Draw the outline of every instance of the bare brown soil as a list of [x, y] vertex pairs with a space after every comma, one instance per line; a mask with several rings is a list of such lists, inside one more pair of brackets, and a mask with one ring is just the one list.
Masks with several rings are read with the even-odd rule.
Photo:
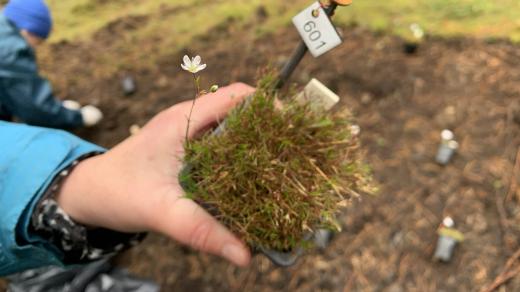
[[[344, 28], [345, 44], [320, 59], [306, 58], [293, 80], [301, 85], [315, 76], [342, 97], [341, 108], [354, 111], [362, 130], [362, 140], [381, 191], [379, 195], [354, 202], [342, 218], [344, 230], [326, 251], [311, 252], [294, 267], [286, 269], [276, 268], [265, 257], [257, 256], [249, 269], [238, 269], [215, 257], [196, 253], [154, 234], [125, 256], [130, 269], [137, 274], [155, 279], [168, 291], [475, 291], [492, 282], [509, 258], [520, 246], [520, 191], [512, 182], [520, 176], [513, 177], [515, 159], [520, 143], [520, 127], [518, 113], [520, 94], [520, 47], [504, 42], [489, 43], [468, 39], [427, 39], [414, 57], [403, 54], [401, 40], [392, 36], [377, 35], [359, 28]], [[118, 30], [131, 29], [131, 25], [116, 23], [87, 43], [64, 43], [55, 45], [44, 61], [44, 68], [56, 85], [60, 96], [97, 104], [108, 114], [105, 123], [97, 129], [78, 132], [83, 137], [110, 148], [129, 135], [131, 124], [143, 124], [162, 109], [191, 97], [190, 76], [181, 72], [180, 61], [183, 54], [201, 54], [209, 66], [203, 74], [205, 82], [223, 85], [236, 80], [253, 83], [257, 70], [269, 64], [277, 66], [286, 61], [298, 39], [292, 28], [258, 39], [248, 32], [253, 29], [221, 28], [197, 40], [190, 48], [163, 59], [153, 67], [142, 68], [138, 59], [111, 78], [99, 78], [97, 72], [101, 59], [118, 58], [118, 52], [109, 50], [118, 40]], [[432, 261], [437, 226], [445, 215], [451, 215], [467, 239], [456, 249], [454, 260], [446, 265]], [[452, 128], [461, 147], [450, 166], [442, 167], [433, 162], [443, 128]], [[127, 74], [134, 76], [140, 88], [134, 96], [125, 96], [120, 87], [120, 79]], [[520, 291], [520, 275], [507, 283], [508, 291]]]

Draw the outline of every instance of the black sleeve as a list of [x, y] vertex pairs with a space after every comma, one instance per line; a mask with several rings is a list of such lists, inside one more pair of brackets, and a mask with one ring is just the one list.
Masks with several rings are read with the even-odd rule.
[[55, 177], [53, 181], [42, 198], [38, 203], [32, 216], [31, 232], [33, 232], [51, 243], [63, 253], [63, 260], [64, 264], [79, 264], [94, 261], [127, 249], [140, 243], [146, 235], [146, 233], [123, 233], [101, 228], [89, 228], [77, 223], [64, 212], [57, 204], [55, 197], [62, 184], [74, 168], [81, 161], [100, 153], [92, 153], [81, 157]]

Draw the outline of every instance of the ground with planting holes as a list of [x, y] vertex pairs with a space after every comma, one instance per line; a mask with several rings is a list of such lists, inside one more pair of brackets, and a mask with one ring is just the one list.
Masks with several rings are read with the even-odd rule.
[[[138, 275], [154, 279], [167, 291], [472, 291], [491, 285], [503, 270], [508, 260], [520, 247], [520, 54], [520, 47], [505, 40], [486, 41], [468, 38], [428, 38], [420, 47], [416, 55], [405, 55], [401, 38], [385, 34], [377, 34], [357, 26], [343, 26], [345, 44], [317, 60], [307, 56], [292, 79], [300, 87], [315, 76], [342, 97], [338, 110], [351, 109], [362, 130], [362, 143], [380, 189], [379, 195], [356, 200], [340, 218], [344, 231], [337, 235], [328, 250], [310, 252], [293, 267], [285, 269], [274, 267], [264, 256], [256, 256], [250, 268], [240, 270], [217, 258], [191, 251], [161, 236], [152, 235], [140, 246], [121, 256], [120, 262]], [[84, 138], [110, 148], [129, 136], [130, 125], [143, 125], [160, 110], [192, 97], [190, 75], [180, 71], [181, 56], [200, 54], [208, 65], [202, 76], [206, 85], [216, 83], [222, 85], [235, 81], [254, 83], [257, 70], [268, 65], [279, 66], [285, 62], [298, 41], [298, 34], [290, 27], [258, 37], [253, 26], [235, 24], [232, 19], [197, 37], [186, 46], [157, 57], [153, 62], [134, 54], [131, 50], [147, 50], [154, 47], [155, 39], [142, 40], [129, 49], [120, 51], [120, 43], [131, 43], [124, 34], [151, 21], [145, 17], [124, 17], [102, 28], [89, 39], [54, 43], [42, 52], [42, 67], [56, 87], [60, 97], [98, 105], [106, 114], [106, 120], [99, 128], [76, 132]], [[436, 231], [443, 217], [451, 215], [465, 238], [450, 263], [436, 263], [431, 259], [437, 238]], [[448, 166], [442, 167], [434, 162], [441, 131], [446, 128], [452, 129], [460, 145], [459, 152]], [[132, 76], [138, 84], [137, 94], [125, 97], [119, 82], [125, 76]], [[508, 291], [520, 291], [520, 275], [505, 283]], [[258, 10], [255, 16], [260, 23], [267, 15]], [[126, 60], [124, 64], [113, 64], [117, 59]], [[518, 259], [510, 269], [518, 268]]]

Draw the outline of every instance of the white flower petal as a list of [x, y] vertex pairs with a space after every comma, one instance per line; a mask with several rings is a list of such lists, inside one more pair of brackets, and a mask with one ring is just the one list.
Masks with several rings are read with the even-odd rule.
[[190, 59], [186, 54], [183, 59], [185, 65], [188, 66], [192, 64], [190, 63], [192, 63]]
[[205, 64], [200, 65], [198, 67], [199, 71], [205, 70], [204, 69], [208, 66]]
[[181, 64], [182, 69], [187, 70], [185, 71], [190, 71], [188, 67], [184, 64]]
[[201, 63], [201, 57], [197, 55], [197, 56], [193, 58], [193, 63], [196, 67], [197, 66]]

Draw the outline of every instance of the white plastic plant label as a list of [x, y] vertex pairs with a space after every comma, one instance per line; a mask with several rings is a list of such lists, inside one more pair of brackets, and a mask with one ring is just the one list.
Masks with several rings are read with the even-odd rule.
[[336, 29], [319, 2], [316, 2], [293, 18], [293, 22], [310, 51], [314, 57], [318, 57], [333, 49], [342, 43], [342, 40]]
[[340, 97], [316, 79], [312, 79], [306, 86], [302, 92], [296, 95], [295, 99], [299, 102], [305, 103], [310, 102], [310, 105], [313, 110], [322, 111], [327, 111], [331, 109], [340, 101]]

